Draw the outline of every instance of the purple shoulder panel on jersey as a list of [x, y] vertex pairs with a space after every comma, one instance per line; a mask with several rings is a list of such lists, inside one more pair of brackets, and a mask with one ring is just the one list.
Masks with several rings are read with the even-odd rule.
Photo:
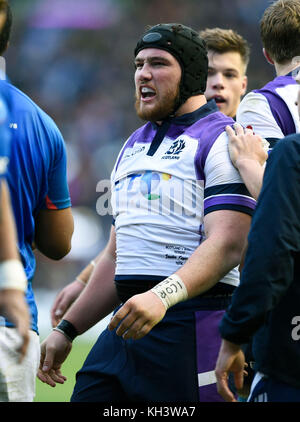
[[282, 132], [286, 136], [296, 132], [294, 121], [290, 111], [286, 103], [285, 102], [276, 91], [277, 88], [281, 88], [293, 84], [297, 84], [292, 76], [279, 76], [270, 82], [266, 84], [263, 88], [259, 89], [253, 91], [261, 94], [265, 96], [268, 102], [273, 116], [276, 121]]
[[[220, 135], [224, 132], [227, 125], [232, 126], [236, 121], [220, 112], [215, 112], [208, 115], [190, 127], [185, 133], [198, 140], [198, 148], [194, 160], [197, 179], [205, 181], [205, 175], [204, 170], [207, 157], [213, 145]], [[214, 186], [204, 191], [204, 214], [217, 210], [229, 209], [230, 210], [235, 210], [252, 215], [256, 202], [250, 195], [243, 183], [225, 183], [225, 184]]]
[[125, 151], [129, 148], [133, 147], [133, 146], [137, 141], [140, 143], [151, 143], [155, 135], [156, 131], [152, 124], [149, 121], [148, 123], [138, 129], [131, 135], [126, 144], [125, 144], [116, 164], [116, 169], [117, 169]]
[[193, 125], [192, 124], [191, 128], [185, 133], [198, 139], [199, 139], [198, 148], [195, 157], [195, 167], [197, 176], [197, 180], [205, 180], [205, 176], [204, 172], [205, 162], [209, 152], [212, 146], [221, 133], [225, 131], [226, 125], [232, 125], [236, 122], [233, 119], [224, 115], [220, 112], [214, 112], [203, 118]]

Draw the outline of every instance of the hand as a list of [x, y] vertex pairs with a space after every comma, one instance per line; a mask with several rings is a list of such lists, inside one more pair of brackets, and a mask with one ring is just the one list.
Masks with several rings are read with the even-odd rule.
[[57, 382], [58, 383], [62, 384], [68, 379], [64, 376], [63, 376], [60, 370], [62, 364], [65, 360], [70, 352], [72, 347], [72, 343], [61, 333], [54, 330], [43, 342], [41, 345], [41, 354], [40, 365], [37, 376], [44, 383], [46, 383], [52, 387], [55, 387]]
[[29, 342], [29, 337], [30, 319], [28, 306], [26, 302], [24, 292], [20, 290], [14, 289], [4, 289], [0, 291], [0, 313], [12, 322], [16, 327], [21, 337], [21, 344], [17, 351], [20, 353], [20, 358], [19, 363], [23, 360], [27, 350]]
[[75, 280], [60, 291], [55, 300], [50, 311], [52, 327], [56, 327], [62, 318], [65, 313], [72, 304], [79, 296], [85, 287], [83, 284], [76, 280]]
[[254, 135], [252, 130], [247, 128], [245, 130], [240, 124], [236, 123], [234, 126], [234, 131], [230, 126], [226, 126], [226, 130], [229, 140], [229, 152], [231, 160], [234, 166], [238, 168], [239, 166], [239, 162], [246, 159], [249, 160], [253, 160], [259, 162], [260, 166], [264, 164], [268, 157], [267, 150], [269, 143], [258, 135]]
[[225, 401], [230, 402], [236, 402], [234, 395], [229, 388], [228, 383], [228, 376], [231, 371], [234, 375], [234, 382], [237, 390], [242, 390], [243, 386], [244, 375], [247, 374], [244, 369], [245, 367], [245, 358], [240, 346], [230, 342], [226, 340], [222, 340], [222, 342], [217, 361], [215, 370], [215, 374], [217, 379], [217, 387], [218, 393], [222, 396]]
[[148, 291], [147, 292], [133, 296], [120, 308], [113, 317], [108, 326], [109, 331], [117, 328], [116, 334], [123, 337], [125, 339], [133, 338], [134, 339], [139, 339], [145, 336], [164, 316], [166, 312], [165, 306], [155, 293]]

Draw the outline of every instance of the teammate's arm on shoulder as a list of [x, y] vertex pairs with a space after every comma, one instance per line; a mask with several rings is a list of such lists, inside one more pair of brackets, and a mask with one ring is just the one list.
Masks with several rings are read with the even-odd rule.
[[74, 229], [74, 223], [71, 209], [69, 206], [68, 208], [55, 210], [47, 209], [40, 210], [35, 219], [35, 235], [34, 244], [39, 251], [50, 259], [58, 260], [62, 258], [67, 254], [68, 254], [71, 248], [71, 240]]

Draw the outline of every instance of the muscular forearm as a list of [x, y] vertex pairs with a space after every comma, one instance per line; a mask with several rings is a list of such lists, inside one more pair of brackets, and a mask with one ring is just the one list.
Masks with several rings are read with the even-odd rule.
[[229, 246], [227, 242], [222, 242], [222, 240], [216, 236], [212, 236], [202, 243], [191, 256], [184, 266], [183, 266], [176, 272], [184, 282], [188, 292], [188, 297], [191, 298], [204, 292], [211, 288], [233, 268], [239, 264], [241, 258], [242, 246], [237, 244]]
[[106, 252], [104, 252], [99, 260], [91, 277], [85, 289], [64, 316], [64, 318], [72, 323], [76, 328], [79, 334], [81, 334], [90, 328], [110, 313], [119, 302], [114, 283], [115, 263], [113, 257]]

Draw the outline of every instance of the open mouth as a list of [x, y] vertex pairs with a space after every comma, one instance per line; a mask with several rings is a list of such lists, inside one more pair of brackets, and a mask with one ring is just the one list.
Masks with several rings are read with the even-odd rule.
[[220, 96], [216, 96], [212, 98], [215, 100], [215, 101], [217, 105], [220, 104], [226, 103], [226, 101], [224, 97]]
[[148, 87], [143, 86], [145, 87], [141, 87], [140, 91], [141, 95], [141, 97], [143, 100], [147, 100], [153, 98], [156, 94], [155, 90], [152, 89]]

